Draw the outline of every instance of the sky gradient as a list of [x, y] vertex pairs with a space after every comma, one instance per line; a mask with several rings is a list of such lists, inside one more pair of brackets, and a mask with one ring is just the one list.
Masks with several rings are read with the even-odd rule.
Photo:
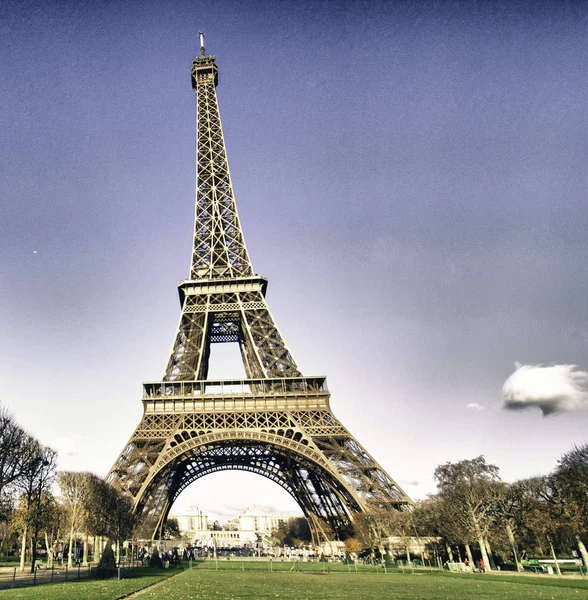
[[[292, 353], [305, 375], [327, 375], [335, 414], [413, 499], [434, 491], [432, 475], [437, 464], [481, 455], [499, 466], [505, 481], [550, 471], [562, 453], [587, 440], [588, 412], [542, 417], [540, 411], [507, 412], [501, 408], [501, 387], [520, 364], [572, 364], [588, 370], [587, 177], [588, 8], [581, 2], [222, 2], [24, 2], [0, 6], [0, 132], [0, 399], [33, 434], [60, 450], [61, 468], [107, 473], [141, 418], [141, 382], [161, 379], [180, 315], [176, 286], [189, 272], [194, 212], [195, 99], [190, 84], [191, 59], [198, 54], [198, 30], [205, 29], [207, 51], [216, 55], [220, 71], [218, 95], [234, 190], [248, 249], [255, 269], [269, 278], [268, 304]], [[258, 476], [226, 472], [197, 481], [179, 501], [218, 515], [233, 515], [252, 501], [292, 510], [286, 493]], [[232, 348], [212, 349], [211, 376], [230, 378], [241, 374]], [[229, 499], [239, 489], [239, 506]]]

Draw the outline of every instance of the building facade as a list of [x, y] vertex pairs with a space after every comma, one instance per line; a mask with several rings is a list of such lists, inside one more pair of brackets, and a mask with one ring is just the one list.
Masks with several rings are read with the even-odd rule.
[[209, 523], [208, 516], [196, 507], [189, 507], [185, 512], [174, 516], [178, 521], [180, 531], [185, 541], [200, 546], [214, 547], [253, 548], [268, 547], [272, 532], [285, 525], [290, 518], [296, 518], [302, 516], [298, 514], [271, 514], [261, 507], [252, 504], [237, 518], [229, 521], [219, 530], [213, 529]]
[[209, 530], [208, 517], [197, 506], [189, 506], [186, 511], [181, 514], [173, 516], [178, 520], [179, 530], [180, 528], [181, 535], [191, 539], [195, 539], [201, 536], [203, 532], [207, 532]]

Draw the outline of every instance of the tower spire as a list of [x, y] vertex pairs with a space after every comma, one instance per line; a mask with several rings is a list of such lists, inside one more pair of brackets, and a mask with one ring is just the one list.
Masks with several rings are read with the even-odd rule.
[[193, 87], [197, 97], [196, 141], [197, 173], [196, 206], [196, 219], [192, 263], [190, 275], [191, 280], [235, 278], [254, 275], [253, 270], [243, 237], [232, 188], [216, 92], [218, 81], [218, 69], [213, 55], [205, 55], [204, 34], [201, 30], [200, 34], [201, 52], [200, 56], [194, 59], [191, 74]]
[[200, 55], [203, 59], [204, 58], [206, 57], [206, 53], [204, 43], [204, 31], [201, 30], [199, 33], [200, 47]]

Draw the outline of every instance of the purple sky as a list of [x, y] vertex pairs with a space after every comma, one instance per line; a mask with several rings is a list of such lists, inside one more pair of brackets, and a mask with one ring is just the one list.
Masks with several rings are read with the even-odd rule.
[[[194, 206], [194, 98], [189, 75], [191, 60], [198, 52], [197, 31], [205, 29], [207, 50], [216, 55], [221, 74], [218, 93], [234, 188], [247, 244], [256, 270], [269, 278], [268, 303], [293, 354], [306, 375], [327, 374], [334, 413], [415, 499], [433, 491], [432, 472], [438, 464], [484, 454], [508, 480], [549, 471], [573, 443], [586, 443], [587, 412], [542, 418], [539, 411], [512, 413], [501, 410], [500, 388], [518, 362], [588, 365], [587, 176], [588, 10], [584, 2], [213, 2], [201, 8], [195, 2], [7, 2], [0, 7], [0, 132], [0, 398], [35, 435], [61, 449], [61, 467], [107, 472], [141, 418], [141, 382], [161, 378], [180, 314], [176, 286], [189, 272]], [[190, 501], [215, 514], [240, 510], [226, 501], [227, 489], [246, 486], [242, 505], [254, 500], [291, 509], [280, 490], [255, 475], [225, 473], [194, 484]], [[229, 356], [223, 368], [219, 353], [213, 353], [213, 375], [230, 377], [241, 374]], [[474, 402], [485, 410], [465, 408]]]

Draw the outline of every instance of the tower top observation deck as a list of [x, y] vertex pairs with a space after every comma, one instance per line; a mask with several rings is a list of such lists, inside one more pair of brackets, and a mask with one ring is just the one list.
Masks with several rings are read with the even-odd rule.
[[193, 64], [191, 72], [191, 77], [192, 87], [196, 90], [199, 82], [210, 81], [213, 77], [215, 88], [218, 84], [218, 66], [215, 64], [216, 56], [212, 55], [206, 55], [206, 50], [204, 44], [204, 31], [199, 31], [200, 45], [200, 55], [193, 59]]

